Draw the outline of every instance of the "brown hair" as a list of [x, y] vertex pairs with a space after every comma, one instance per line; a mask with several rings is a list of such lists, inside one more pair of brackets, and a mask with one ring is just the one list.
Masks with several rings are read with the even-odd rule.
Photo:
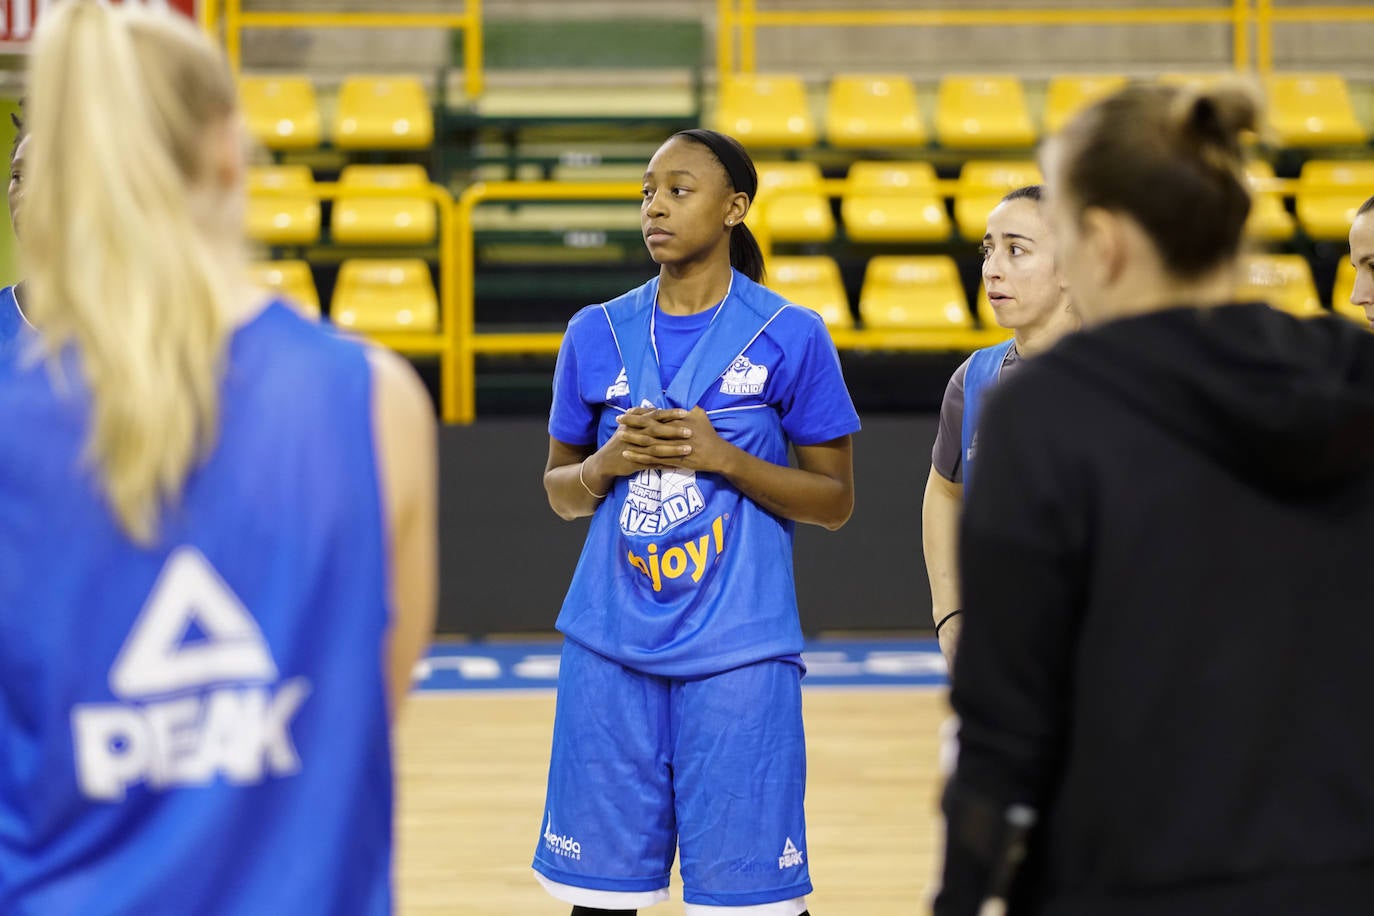
[[1076, 212], [1092, 206], [1128, 214], [1147, 232], [1169, 271], [1186, 280], [1203, 274], [1237, 256], [1251, 201], [1244, 176], [1241, 131], [1257, 128], [1260, 109], [1258, 93], [1243, 82], [1227, 81], [1206, 89], [1148, 84], [1131, 85], [1085, 110], [1055, 139], [1057, 179], [1068, 202]]

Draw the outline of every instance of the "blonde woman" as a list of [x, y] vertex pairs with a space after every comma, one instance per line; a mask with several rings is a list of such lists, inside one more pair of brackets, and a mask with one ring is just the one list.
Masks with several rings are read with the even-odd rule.
[[387, 728], [431, 623], [435, 593], [434, 430], [429, 400], [408, 367], [391, 356], [335, 336], [249, 288], [242, 270], [243, 145], [233, 79], [221, 58], [191, 26], [170, 15], [77, 0], [54, 6], [40, 26], [30, 66], [30, 176], [20, 220], [29, 310], [44, 358], [10, 360], [0, 371], [0, 490], [0, 913], [145, 914], [388, 913], [392, 773]]

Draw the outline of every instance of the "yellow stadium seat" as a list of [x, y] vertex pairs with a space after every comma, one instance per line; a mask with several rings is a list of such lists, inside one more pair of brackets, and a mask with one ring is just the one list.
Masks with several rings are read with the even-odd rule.
[[756, 202], [763, 204], [750, 214], [749, 221], [757, 219], [756, 212], [762, 214], [769, 237], [776, 242], [823, 242], [831, 240], [835, 233], [835, 223], [829, 202], [819, 189], [823, 174], [814, 162], [760, 162], [755, 164], [760, 179]]
[[1017, 78], [1002, 76], [943, 77], [939, 85], [936, 112], [936, 138], [943, 147], [977, 149], [1032, 146], [1037, 138], [1029, 113], [1022, 85]]
[[[247, 234], [252, 240], [271, 245], [303, 245], [315, 243], [320, 237], [321, 217], [320, 204], [314, 190], [314, 177], [309, 167], [302, 165], [252, 167], [248, 171]], [[260, 193], [265, 191], [290, 191], [290, 194]]]
[[924, 242], [943, 241], [949, 237], [951, 228], [943, 200], [935, 190], [936, 174], [929, 162], [893, 162], [859, 161], [851, 166], [847, 175], [847, 188], [840, 204], [846, 234], [851, 240], [861, 242]]
[[344, 261], [341, 266], [329, 314], [335, 324], [363, 332], [413, 331], [432, 332], [438, 329], [438, 300], [426, 262], [417, 259], [397, 260], [357, 260]]
[[790, 75], [733, 75], [724, 78], [721, 85], [716, 120], [717, 129], [738, 139], [747, 147], [796, 148], [814, 146], [817, 140], [817, 131], [801, 77]]
[[955, 218], [961, 238], [975, 242], [981, 240], [985, 233], [988, 216], [1006, 193], [1017, 188], [1041, 183], [1043, 179], [1037, 165], [1031, 161], [988, 161], [972, 160], [965, 163], [961, 170], [954, 205]]
[[1347, 256], [1339, 262], [1334, 282], [1331, 305], [1333, 311], [1357, 321], [1362, 325], [1368, 327], [1370, 322], [1363, 308], [1350, 302], [1356, 276], [1356, 269]]
[[866, 329], [897, 329], [932, 330], [971, 329], [973, 324], [955, 261], [947, 256], [876, 256], [869, 260], [860, 294], [859, 313]]
[[321, 117], [314, 86], [307, 77], [239, 77], [239, 90], [243, 112], [250, 133], [268, 149], [277, 150], [311, 149], [319, 146], [322, 139]]
[[925, 146], [928, 139], [921, 117], [915, 88], [909, 79], [900, 76], [842, 75], [833, 78], [829, 87], [826, 115], [826, 134], [830, 145], [841, 148], [904, 147]]
[[846, 293], [838, 267], [832, 258], [823, 256], [800, 256], [796, 257], [775, 257], [770, 259], [767, 266], [767, 286], [792, 303], [812, 309], [820, 314], [828, 327], [849, 328], [853, 326], [853, 318]]
[[339, 91], [334, 138], [335, 145], [344, 149], [422, 149], [431, 145], [434, 138], [433, 113], [424, 89], [419, 80], [412, 77], [351, 77], [344, 81]]
[[1316, 290], [1309, 263], [1302, 255], [1281, 255], [1251, 255], [1242, 259], [1242, 273], [1236, 295], [1238, 301], [1264, 301], [1277, 309], [1302, 317], [1325, 314]]
[[[1291, 239], [1295, 231], [1295, 222], [1284, 206], [1282, 196], [1275, 192], [1252, 191], [1252, 207], [1245, 229], [1247, 236], [1258, 241], [1279, 242]], [[1252, 184], [1258, 180], [1274, 178], [1274, 170], [1268, 162], [1261, 160], [1252, 160], [1246, 163], [1246, 176]]]
[[1050, 79], [1047, 87], [1044, 126], [1046, 134], [1058, 132], [1082, 109], [1093, 102], [1122, 88], [1126, 82], [1125, 76], [1116, 75], [1094, 75], [1090, 76], [1061, 76]]
[[1301, 169], [1296, 197], [1296, 207], [1298, 219], [1305, 233], [1315, 240], [1338, 241], [1346, 239], [1359, 206], [1374, 193], [1374, 161], [1309, 160]]
[[1356, 119], [1345, 78], [1335, 74], [1275, 74], [1264, 78], [1269, 120], [1280, 143], [1288, 147], [1311, 147], [1337, 145], [1362, 144], [1367, 140], [1366, 132]]
[[[435, 239], [437, 222], [434, 203], [424, 197], [345, 197], [340, 198], [334, 206], [331, 229], [334, 241], [343, 244], [429, 244]], [[402, 190], [424, 188], [429, 182], [426, 170], [420, 165], [351, 165], [344, 168], [340, 176], [340, 186], [348, 188], [381, 188]]]
[[320, 312], [320, 304], [317, 290], [309, 263], [297, 260], [258, 262], [250, 265], [250, 274], [254, 283], [279, 294], [290, 301], [304, 314], [318, 319]]

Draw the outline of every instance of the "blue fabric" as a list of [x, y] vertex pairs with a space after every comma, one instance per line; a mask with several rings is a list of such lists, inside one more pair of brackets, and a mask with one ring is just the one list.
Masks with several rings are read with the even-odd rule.
[[[716, 474], [669, 470], [650, 470], [617, 480], [596, 513], [557, 624], [560, 631], [602, 655], [644, 672], [682, 678], [711, 674], [764, 659], [794, 656], [802, 649], [792, 570], [793, 524], [762, 509]], [[790, 445], [817, 444], [856, 432], [860, 424], [844, 383], [835, 347], [820, 318], [736, 273], [728, 296], [665, 390], [653, 341], [657, 279], [609, 303], [581, 310], [571, 321], [559, 355], [549, 427], [551, 436], [570, 445], [601, 446], [615, 433], [615, 417], [633, 405], [692, 408], [701, 405], [722, 438], [760, 458], [785, 466]]]
[[719, 312], [719, 305], [696, 314], [681, 316], [667, 314], [657, 309], [654, 316], [655, 328], [655, 339], [660, 367], [660, 381], [662, 390], [666, 391], [672, 381], [683, 366], [702, 333], [711, 323]]
[[0, 290], [0, 359], [17, 351], [19, 341], [27, 326], [26, 322], [18, 305], [13, 285]]
[[1000, 344], [975, 351], [971, 356], [964, 380], [964, 402], [962, 418], [961, 443], [963, 455], [963, 481], [965, 488], [970, 485], [975, 461], [977, 426], [985, 395], [988, 389], [996, 384], [1003, 364], [1010, 349], [1015, 344], [1013, 339]]
[[151, 548], [136, 547], [117, 526], [84, 455], [89, 406], [75, 358], [66, 360], [63, 385], [56, 388], [47, 367], [0, 366], [0, 427], [20, 433], [0, 437], [0, 911], [10, 916], [49, 914], [252, 916], [266, 913], [381, 914], [390, 913], [391, 771], [380, 649], [388, 621], [387, 574], [371, 425], [371, 376], [364, 349], [274, 303], [233, 336], [228, 350], [217, 441], [207, 461], [190, 476], [181, 503], [164, 514], [161, 540]]
[[686, 903], [743, 907], [797, 898], [811, 892], [803, 810], [805, 759], [798, 666], [782, 661], [765, 661], [703, 679], [676, 680], [638, 673], [567, 640], [562, 656], [547, 800], [533, 867], [551, 881], [602, 891], [645, 892], [668, 887], [674, 849], [678, 847]]

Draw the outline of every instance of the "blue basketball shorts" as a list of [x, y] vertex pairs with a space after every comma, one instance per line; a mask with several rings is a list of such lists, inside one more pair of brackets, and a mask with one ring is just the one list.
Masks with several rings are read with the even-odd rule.
[[677, 680], [636, 672], [568, 640], [562, 654], [546, 805], [533, 867], [549, 892], [569, 903], [602, 908], [640, 908], [665, 899], [676, 848], [689, 913], [716, 907], [758, 907], [751, 912], [796, 914], [806, 908], [802, 898], [811, 891], [804, 819], [805, 757], [799, 666], [787, 661], [765, 661], [701, 679]]

